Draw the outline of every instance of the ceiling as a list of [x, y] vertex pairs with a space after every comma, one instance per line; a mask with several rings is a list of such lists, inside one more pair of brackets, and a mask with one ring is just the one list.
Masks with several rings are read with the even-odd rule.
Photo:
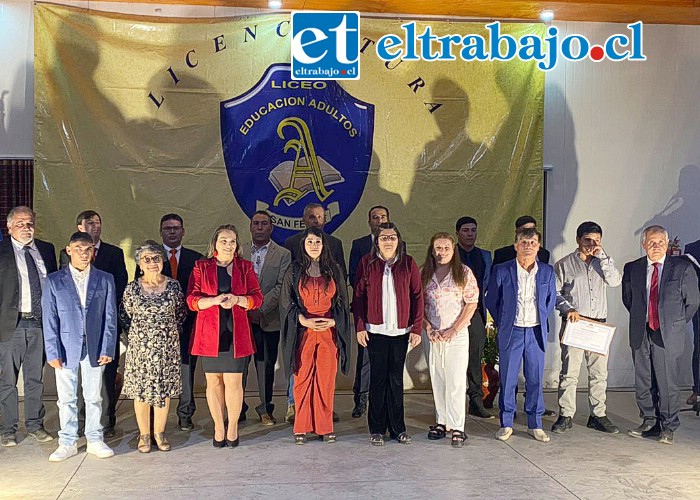
[[[473, 18], [537, 20], [541, 10], [548, 9], [555, 11], [555, 20], [628, 23], [640, 21], [651, 24], [700, 24], [700, 0], [570, 0], [548, 1], [521, 0], [321, 0], [282, 0], [282, 10], [355, 10], [365, 13], [392, 14], [408, 14], [416, 16], [462, 17]], [[179, 4], [263, 8], [268, 8], [268, 0], [135, 0], [141, 3], [158, 4]], [[107, 0], [112, 1], [133, 3], [134, 0]]]

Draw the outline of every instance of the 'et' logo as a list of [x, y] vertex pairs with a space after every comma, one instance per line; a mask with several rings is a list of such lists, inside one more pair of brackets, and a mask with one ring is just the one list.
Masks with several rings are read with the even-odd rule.
[[293, 80], [313, 79], [318, 80], [355, 80], [360, 78], [359, 56], [360, 52], [360, 12], [291, 12], [291, 76]]

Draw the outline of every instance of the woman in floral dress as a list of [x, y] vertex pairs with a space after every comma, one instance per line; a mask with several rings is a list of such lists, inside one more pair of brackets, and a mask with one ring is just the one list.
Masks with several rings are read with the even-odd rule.
[[165, 255], [162, 247], [153, 241], [148, 241], [135, 250], [135, 257], [143, 274], [128, 285], [125, 291], [120, 311], [120, 319], [128, 336], [128, 347], [125, 364], [124, 391], [127, 396], [134, 399], [134, 409], [140, 433], [137, 450], [146, 454], [151, 451], [150, 412], [153, 407], [153, 437], [160, 451], [170, 451], [170, 445], [164, 434], [171, 398], [178, 396], [181, 392], [179, 335], [186, 316], [186, 305], [178, 281], [164, 276], [162, 272]]

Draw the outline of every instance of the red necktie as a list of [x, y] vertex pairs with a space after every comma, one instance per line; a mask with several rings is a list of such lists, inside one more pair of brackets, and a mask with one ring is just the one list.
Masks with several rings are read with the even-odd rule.
[[648, 323], [651, 330], [658, 331], [660, 326], [659, 321], [658, 307], [659, 293], [659, 262], [655, 262], [652, 264], [654, 268], [652, 274], [650, 286], [648, 306]]
[[170, 256], [169, 260], [171, 269], [171, 276], [173, 279], [177, 279], [178, 265], [177, 259], [176, 258], [177, 250], [175, 249], [171, 249], [170, 252]]

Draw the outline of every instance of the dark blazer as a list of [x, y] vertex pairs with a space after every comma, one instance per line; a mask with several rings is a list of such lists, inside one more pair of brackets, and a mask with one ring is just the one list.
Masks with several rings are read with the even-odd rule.
[[[297, 368], [297, 350], [305, 328], [298, 321], [298, 314], [307, 314], [299, 293], [299, 285], [302, 274], [301, 266], [296, 260], [288, 268], [283, 280], [280, 296], [279, 306], [282, 325], [281, 330], [281, 340], [283, 361], [286, 375], [291, 376]], [[336, 323], [334, 328], [336, 332], [336, 342], [338, 347], [341, 373], [348, 374], [350, 355], [350, 343], [354, 333], [350, 317], [350, 307], [345, 279], [341, 274], [340, 267], [334, 266], [332, 272], [333, 278], [336, 283], [336, 294], [332, 301], [331, 314]]]
[[[514, 326], [516, 312], [518, 292], [517, 265], [515, 259], [505, 263], [494, 266], [490, 277], [490, 281], [485, 299], [485, 304], [498, 328], [497, 338], [499, 349], [504, 349], [508, 348]], [[536, 280], [536, 294], [541, 332], [541, 348], [544, 350], [548, 333], [548, 323], [547, 319], [554, 309], [556, 300], [556, 281], [553, 266], [538, 261], [538, 270]]]
[[[346, 280], [347, 278], [347, 267], [346, 267], [342, 241], [339, 239], [327, 233], [324, 233], [331, 253], [331, 255], [340, 268]], [[298, 260], [298, 252], [302, 237], [302, 231], [286, 239], [284, 245], [291, 253], [293, 261]]]
[[[495, 250], [493, 258], [493, 266], [507, 262], [516, 258], [516, 253], [515, 249], [513, 245], [509, 245]], [[538, 251], [537, 257], [538, 261], [549, 264], [550, 258], [550, 252], [546, 249], [542, 247]]]
[[[658, 304], [660, 329], [665, 348], [671, 355], [680, 356], [684, 351], [687, 332], [686, 324], [691, 321], [700, 304], [700, 294], [697, 275], [692, 264], [683, 258], [666, 256], [659, 284], [659, 300]], [[647, 294], [646, 290], [647, 256], [625, 264], [622, 282], [622, 297], [624, 305], [630, 314], [629, 331], [630, 347], [635, 351], [641, 347], [643, 336], [647, 334], [646, 330], [647, 316]]]
[[[0, 341], [7, 341], [13, 336], [18, 322], [19, 294], [19, 279], [13, 246], [10, 237], [0, 242]], [[55, 249], [53, 244], [36, 239], [34, 241], [49, 274], [57, 270]]]
[[[353, 240], [350, 253], [348, 270], [349, 276], [349, 284], [354, 287], [357, 268], [362, 257], [372, 251], [374, 247], [371, 235], [369, 235]], [[403, 245], [403, 252], [406, 253], [406, 245], [404, 240]]]
[[[218, 285], [217, 263], [215, 257], [197, 261], [193, 270], [186, 296], [187, 306], [193, 311], [198, 311], [191, 343], [191, 354], [217, 358], [219, 345], [219, 306], [213, 306], [202, 310], [198, 310], [198, 302], [201, 298], [218, 296], [219, 292]], [[247, 314], [247, 310], [259, 308], [263, 300], [263, 296], [251, 262], [236, 256], [233, 261], [231, 280], [231, 294], [248, 297], [248, 308], [244, 308], [237, 305], [232, 308], [234, 330], [233, 335], [233, 353], [235, 358], [241, 358], [255, 354], [255, 346]]]
[[[101, 241], [97, 255], [93, 264], [95, 268], [109, 273], [113, 276], [118, 304], [121, 300], [128, 281], [128, 275], [125, 263], [123, 250], [119, 247]], [[60, 253], [60, 268], [62, 269], [68, 266], [70, 262], [70, 258], [63, 248]]]
[[47, 360], [60, 359], [67, 369], [77, 368], [81, 358], [84, 334], [86, 338], [87, 350], [91, 366], [97, 367], [99, 357], [106, 356], [114, 358], [117, 339], [117, 307], [113, 277], [109, 274], [93, 267], [90, 272], [88, 283], [85, 309], [82, 308], [81, 302], [69, 268], [65, 268], [48, 276], [42, 297], [42, 316], [45, 346]]

